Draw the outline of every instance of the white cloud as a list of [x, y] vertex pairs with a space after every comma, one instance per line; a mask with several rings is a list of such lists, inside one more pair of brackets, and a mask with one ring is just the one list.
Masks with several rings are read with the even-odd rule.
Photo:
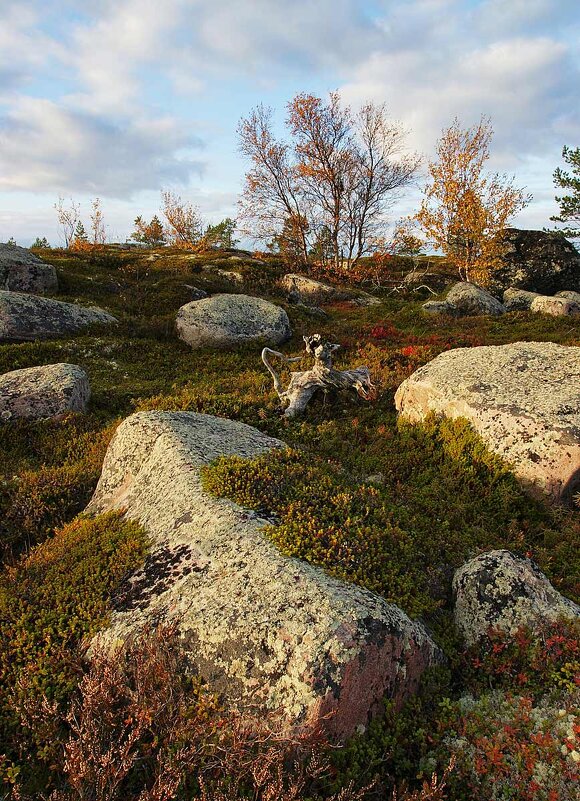
[[114, 197], [127, 197], [139, 190], [156, 188], [167, 183], [186, 183], [191, 175], [201, 171], [201, 164], [192, 157], [191, 149], [199, 146], [199, 141], [189, 134], [186, 127], [169, 117], [154, 119], [136, 117], [110, 120], [102, 116], [67, 108], [48, 100], [21, 97], [4, 117], [0, 117], [0, 190], [85, 192]]

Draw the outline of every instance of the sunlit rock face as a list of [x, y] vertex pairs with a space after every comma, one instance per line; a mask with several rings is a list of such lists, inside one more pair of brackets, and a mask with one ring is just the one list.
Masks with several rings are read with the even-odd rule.
[[281, 554], [264, 536], [266, 520], [230, 501], [209, 496], [202, 488], [199, 468], [221, 455], [256, 456], [285, 445], [242, 423], [194, 413], [147, 412], [130, 416], [118, 429], [105, 457], [102, 475], [87, 512], [98, 513], [117, 508], [144, 525], [152, 540], [151, 552], [143, 569], [128, 579], [116, 601], [110, 625], [95, 642], [112, 649], [152, 625], [177, 620], [183, 646], [192, 664], [231, 707], [278, 715], [289, 729], [319, 723], [334, 740], [342, 741], [381, 711], [384, 694], [399, 701], [416, 689], [423, 670], [441, 656], [421, 624], [411, 621], [400, 609], [368, 591], [329, 577], [322, 570]]

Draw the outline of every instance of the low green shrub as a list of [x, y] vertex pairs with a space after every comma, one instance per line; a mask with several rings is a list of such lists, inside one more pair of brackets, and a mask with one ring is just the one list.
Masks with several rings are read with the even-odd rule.
[[23, 731], [21, 723], [22, 710], [32, 701], [43, 698], [59, 703], [64, 702], [75, 687], [78, 677], [78, 665], [73, 656], [77, 647], [106, 623], [111, 596], [128, 573], [143, 564], [147, 546], [146, 534], [137, 524], [123, 519], [118, 513], [110, 513], [94, 518], [77, 518], [12, 566], [6, 567], [0, 577], [0, 741], [9, 756], [16, 757], [27, 747], [42, 761], [44, 756], [50, 757], [52, 743], [45, 741], [43, 727]]

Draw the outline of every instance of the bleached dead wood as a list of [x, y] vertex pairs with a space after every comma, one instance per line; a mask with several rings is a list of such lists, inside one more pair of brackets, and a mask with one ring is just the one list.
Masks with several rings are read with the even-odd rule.
[[288, 387], [284, 391], [279, 375], [269, 361], [268, 356], [275, 356], [287, 362], [299, 361], [301, 357], [289, 358], [279, 352], [265, 347], [262, 352], [262, 360], [272, 376], [275, 391], [285, 409], [284, 416], [290, 418], [302, 413], [318, 388], [324, 391], [335, 390], [355, 390], [357, 394], [367, 400], [373, 400], [377, 393], [371, 380], [368, 368], [363, 366], [351, 370], [339, 371], [332, 368], [332, 355], [341, 345], [325, 341], [318, 333], [310, 336], [303, 336], [306, 352], [314, 357], [314, 365], [310, 370], [301, 372], [292, 372]]

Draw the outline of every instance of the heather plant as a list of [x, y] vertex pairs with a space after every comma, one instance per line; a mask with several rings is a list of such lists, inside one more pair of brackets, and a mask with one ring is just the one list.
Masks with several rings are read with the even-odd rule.
[[23, 727], [19, 710], [27, 704], [44, 699], [57, 705], [66, 701], [78, 679], [79, 665], [73, 654], [83, 641], [106, 623], [111, 596], [128, 572], [142, 565], [147, 545], [145, 534], [139, 526], [122, 518], [118, 513], [109, 513], [93, 519], [78, 518], [11, 566], [5, 568], [0, 578], [0, 738], [7, 757], [15, 761], [22, 758], [21, 771], [27, 772], [27, 754], [37, 759], [36, 767], [51, 764], [54, 731], [44, 726]]

